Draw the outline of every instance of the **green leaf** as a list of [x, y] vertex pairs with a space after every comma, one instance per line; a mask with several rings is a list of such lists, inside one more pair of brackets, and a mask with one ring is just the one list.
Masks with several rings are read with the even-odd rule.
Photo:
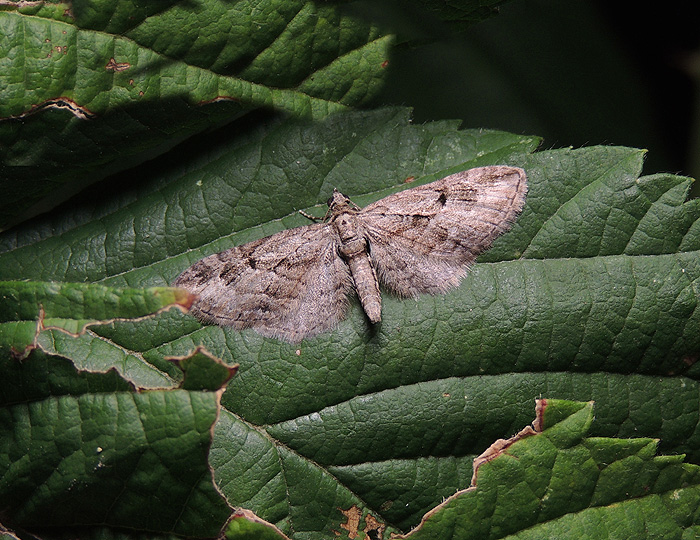
[[135, 354], [131, 354], [115, 343], [101, 338], [94, 333], [94, 327], [100, 325], [110, 325], [120, 320], [144, 318], [177, 306], [186, 311], [193, 301], [192, 296], [181, 289], [154, 287], [148, 289], [112, 288], [94, 284], [6, 281], [0, 283], [0, 352], [6, 358], [23, 358], [36, 348], [48, 354], [57, 354], [71, 359], [77, 366], [94, 371], [105, 371], [115, 369], [141, 387], [171, 386], [174, 381]]
[[[572, 414], [560, 420], [537, 435], [531, 429], [509, 440], [496, 443], [476, 471], [476, 487], [456, 493], [425, 517], [419, 526], [405, 537], [411, 539], [532, 538], [608, 538], [612, 527], [617, 538], [681, 537], [691, 521], [688, 516], [697, 511], [700, 500], [700, 467], [683, 464], [681, 456], [655, 456], [656, 442], [650, 439], [618, 440], [586, 437], [593, 420], [592, 403], [572, 413], [571, 403], [562, 403], [564, 410]], [[559, 409], [560, 401], [542, 400], [540, 407]]]
[[103, 375], [76, 370], [70, 360], [35, 349], [21, 362], [3, 357], [2, 372], [15, 374], [14, 381], [3, 380], [5, 391], [11, 382], [25, 389], [13, 398], [6, 395], [0, 413], [0, 497], [4, 525], [27, 528], [95, 525], [203, 537], [216, 535], [229, 515], [230, 509], [213, 485], [207, 457], [213, 426], [218, 414], [220, 392], [157, 390], [138, 392], [113, 370]]
[[[681, 537], [684, 530], [694, 530], [692, 517], [700, 504], [700, 466], [683, 464], [682, 456], [656, 456], [656, 441], [647, 438], [615, 439], [588, 436], [593, 422], [593, 403], [580, 403], [557, 400], [538, 400], [536, 430], [528, 426], [510, 439], [497, 441], [475, 461], [475, 471], [471, 487], [457, 491], [423, 517], [419, 526], [400, 538], [414, 539], [549, 538], [608, 538], [612, 527], [619, 538]], [[226, 535], [230, 540], [250, 538], [283, 538], [278, 530], [249, 513], [239, 513], [227, 528]], [[347, 530], [349, 538], [381, 538], [386, 529], [368, 517], [344, 512], [349, 519], [340, 526]]]
[[24, 282], [0, 282], [0, 296], [3, 301], [0, 305], [0, 321], [12, 321], [35, 320], [42, 316], [47, 319], [64, 319], [83, 320], [86, 324], [100, 320], [123, 318], [135, 318], [150, 315], [162, 309], [177, 305], [188, 309], [194, 299], [187, 293], [179, 289], [155, 287], [146, 290], [140, 289], [125, 289], [117, 290], [103, 286], [72, 283], [40, 282]]
[[238, 510], [226, 528], [226, 537], [230, 539], [243, 540], [280, 540], [286, 537], [275, 527], [261, 520], [251, 512], [244, 510]]
[[[180, 148], [143, 169], [128, 190], [97, 204], [88, 193], [45, 219], [37, 219], [0, 236], [1, 278], [97, 282], [107, 287], [164, 286], [200, 257], [291, 227], [308, 224], [299, 209], [323, 216], [324, 202], [336, 186], [361, 206], [395, 191], [474, 166], [505, 163], [525, 167], [531, 184], [525, 210], [515, 225], [474, 266], [460, 288], [443, 296], [401, 300], [384, 295], [383, 323], [372, 329], [357, 303], [336, 330], [294, 346], [233, 329], [200, 325], [193, 317], [173, 309], [142, 320], [91, 327], [93, 334], [175, 377], [169, 357], [187, 355], [199, 345], [240, 368], [223, 397], [210, 458], [217, 485], [232, 506], [243, 507], [292, 538], [326, 538], [346, 534], [356, 518], [360, 531], [407, 532], [444, 499], [471, 485], [472, 460], [495, 440], [508, 437], [528, 423], [532, 399], [540, 395], [597, 402], [596, 421], [590, 427], [590, 437], [651, 437], [661, 439], [663, 453], [687, 452], [690, 459], [699, 460], [697, 367], [691, 366], [699, 351], [700, 229], [698, 202], [686, 200], [690, 179], [669, 175], [640, 176], [644, 152], [630, 148], [600, 147], [533, 153], [537, 139], [486, 130], [458, 130], [454, 121], [412, 125], [404, 108], [378, 111], [343, 113], [315, 123], [292, 120], [268, 121], [264, 127], [242, 123]], [[568, 406], [545, 413], [562, 425], [583, 408]], [[582, 424], [569, 432], [571, 445], [589, 428]], [[578, 473], [574, 462], [563, 469]]]
[[199, 347], [189, 355], [170, 359], [184, 372], [184, 379], [180, 387], [186, 390], [206, 390], [215, 391], [226, 385], [231, 378], [236, 374], [237, 366], [233, 366], [229, 367], [216, 358], [211, 356], [204, 348]]
[[381, 86], [392, 38], [372, 24], [342, 12], [334, 3], [319, 3], [307, 0], [267, 0], [260, 2], [213, 0], [198, 3], [82, 0], [70, 3], [9, 3], [0, 13], [0, 108], [0, 185], [4, 194], [0, 208], [0, 227], [23, 216], [34, 205], [34, 212], [56, 204], [85, 185], [156, 155], [192, 134], [229, 121], [256, 107], [274, 107], [299, 116], [317, 118], [369, 100]]

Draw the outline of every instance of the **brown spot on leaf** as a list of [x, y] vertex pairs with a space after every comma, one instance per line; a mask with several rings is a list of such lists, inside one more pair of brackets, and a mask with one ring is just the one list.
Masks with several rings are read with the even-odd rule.
[[691, 366], [698, 361], [698, 356], [696, 355], [687, 355], [682, 358], [682, 360], [686, 365], [690, 367]]
[[[74, 101], [65, 97], [59, 97], [53, 99], [47, 100], [39, 104], [33, 106], [27, 111], [17, 115], [11, 116], [7, 118], [23, 118], [48, 109], [62, 109], [70, 111], [75, 117], [82, 119], [87, 119], [94, 118], [96, 115], [84, 107], [80, 106]], [[51, 57], [50, 52], [46, 57]]]
[[106, 70], [115, 72], [119, 72], [124, 71], [130, 68], [131, 66], [130, 64], [125, 62], [121, 63], [117, 62], [114, 58], [111, 58], [105, 67]]
[[536, 399], [535, 419], [532, 424], [536, 432], [542, 432], [544, 429], [543, 422], [544, 424], [544, 413], [547, 407], [548, 403], [547, 399]]
[[340, 524], [340, 527], [348, 531], [348, 538], [353, 539], [357, 537], [358, 531], [361, 515], [361, 511], [357, 505], [352, 505], [349, 509], [345, 510], [339, 508], [340, 512], [347, 518], [346, 522]]
[[393, 506], [394, 502], [393, 500], [390, 500], [386, 501], [380, 505], [379, 509], [382, 513], [387, 511]]
[[[194, 302], [197, 298], [197, 296], [183, 289], [178, 289], [174, 291], [174, 303], [185, 310], [189, 310]], [[158, 296], [161, 296], [160, 292], [155, 294]]]
[[[347, 521], [339, 526], [348, 531], [348, 538], [352, 540], [358, 537], [360, 524], [362, 517], [362, 511], [356, 504], [345, 510], [338, 508], [339, 511], [346, 517]], [[371, 540], [382, 540], [386, 525], [369, 513], [364, 517], [365, 526], [363, 530], [365, 536]], [[340, 534], [336, 533], [337, 537]]]
[[230, 101], [236, 102], [240, 102], [240, 99], [236, 97], [232, 96], [218, 96], [214, 98], [209, 100], [203, 100], [199, 102], [199, 105], [206, 105], [214, 103]]

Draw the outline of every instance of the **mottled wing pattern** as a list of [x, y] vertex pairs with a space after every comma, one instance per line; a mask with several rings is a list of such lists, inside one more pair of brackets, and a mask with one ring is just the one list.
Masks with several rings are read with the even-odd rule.
[[371, 256], [381, 282], [397, 295], [413, 297], [422, 293], [438, 294], [458, 285], [467, 268], [481, 252], [487, 249], [498, 236], [507, 231], [523, 207], [527, 190], [526, 176], [522, 169], [502, 166], [473, 169], [455, 174], [434, 182], [391, 195], [364, 208], [360, 214], [370, 246]]
[[289, 230], [203, 258], [180, 275], [174, 284], [198, 295], [192, 311], [200, 320], [242, 329], [253, 328], [264, 336], [279, 338], [294, 342], [333, 328], [345, 315], [352, 282], [347, 266], [337, 254], [338, 238], [329, 224], [316, 224]]

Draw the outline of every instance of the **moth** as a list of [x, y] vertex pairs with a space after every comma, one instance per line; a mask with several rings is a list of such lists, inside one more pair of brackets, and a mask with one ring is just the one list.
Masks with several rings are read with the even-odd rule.
[[369, 321], [374, 324], [381, 321], [380, 283], [389, 291], [401, 297], [416, 297], [421, 294], [440, 294], [458, 286], [469, 266], [500, 235], [509, 229], [523, 207], [527, 190], [527, 178], [523, 169], [506, 166], [490, 166], [463, 171], [433, 182], [388, 196], [364, 208], [358, 207], [336, 189], [328, 201], [328, 210], [323, 222], [291, 229], [206, 257], [185, 270], [173, 284], [198, 295], [191, 312], [202, 321], [239, 329], [252, 328], [261, 334], [294, 343], [334, 328], [347, 314], [350, 293], [355, 292]]

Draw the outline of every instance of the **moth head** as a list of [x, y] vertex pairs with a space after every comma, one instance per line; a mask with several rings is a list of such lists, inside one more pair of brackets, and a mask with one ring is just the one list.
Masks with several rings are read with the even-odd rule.
[[340, 192], [336, 189], [334, 189], [332, 196], [328, 199], [327, 203], [330, 212], [341, 210], [348, 208], [354, 207], [349, 198]]

